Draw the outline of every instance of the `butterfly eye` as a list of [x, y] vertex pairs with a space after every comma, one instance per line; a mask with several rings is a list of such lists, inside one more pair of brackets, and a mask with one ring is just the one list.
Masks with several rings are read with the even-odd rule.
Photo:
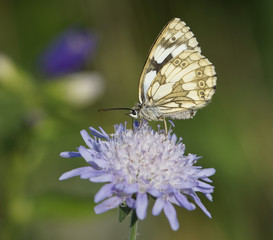
[[129, 115], [134, 118], [138, 118], [138, 114], [136, 110], [134, 109], [132, 109], [130, 114]]

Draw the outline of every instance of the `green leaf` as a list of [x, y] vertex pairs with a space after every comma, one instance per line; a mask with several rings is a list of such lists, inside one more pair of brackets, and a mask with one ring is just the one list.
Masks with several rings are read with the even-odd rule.
[[122, 222], [127, 216], [131, 211], [132, 209], [125, 205], [124, 206], [120, 205], [119, 208], [119, 222]]

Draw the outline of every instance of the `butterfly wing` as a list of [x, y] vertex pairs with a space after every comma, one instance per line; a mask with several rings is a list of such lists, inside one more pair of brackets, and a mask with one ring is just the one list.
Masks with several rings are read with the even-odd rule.
[[158, 73], [151, 84], [147, 91], [147, 103], [157, 108], [158, 114], [163, 117], [178, 118], [178, 119], [189, 118], [192, 110], [196, 110], [208, 104], [214, 94], [216, 86], [216, 73], [213, 65], [208, 59], [201, 55], [200, 51], [186, 50], [174, 58], [168, 61]]
[[178, 18], [174, 18], [166, 25], [158, 36], [150, 51], [142, 72], [139, 83], [139, 103], [147, 102], [147, 92], [155, 78], [164, 65], [171, 60], [186, 50], [191, 50], [201, 52], [199, 45], [194, 35], [186, 24]]

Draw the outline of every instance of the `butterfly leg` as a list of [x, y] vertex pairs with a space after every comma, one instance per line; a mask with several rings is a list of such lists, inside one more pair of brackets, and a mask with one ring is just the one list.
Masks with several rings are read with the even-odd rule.
[[163, 119], [165, 131], [165, 134], [167, 137], [168, 131], [166, 120], [164, 117]]
[[132, 120], [131, 124], [131, 128], [134, 129], [134, 122], [133, 118], [131, 118]]

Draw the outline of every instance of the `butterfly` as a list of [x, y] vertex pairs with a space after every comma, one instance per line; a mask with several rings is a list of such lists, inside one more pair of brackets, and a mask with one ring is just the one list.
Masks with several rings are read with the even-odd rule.
[[202, 55], [200, 46], [190, 28], [182, 21], [178, 18], [174, 18], [164, 27], [152, 46], [143, 69], [139, 82], [138, 96], [139, 102], [132, 108], [122, 108], [131, 111], [129, 115], [134, 118], [137, 118], [156, 121], [164, 121], [166, 130], [166, 118], [175, 119], [187, 119], [191, 118], [195, 115], [197, 110], [207, 105], [215, 92], [216, 86], [216, 74], [214, 66], [206, 57]]

